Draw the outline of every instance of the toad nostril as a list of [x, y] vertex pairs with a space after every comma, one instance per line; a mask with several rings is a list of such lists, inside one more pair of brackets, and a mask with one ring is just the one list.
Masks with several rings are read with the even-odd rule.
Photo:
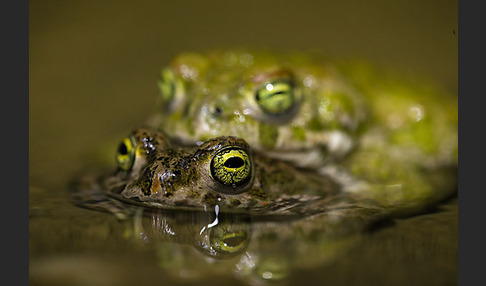
[[215, 107], [213, 112], [214, 114], [214, 115], [218, 116], [222, 114], [223, 110], [221, 107], [217, 106], [218, 107]]

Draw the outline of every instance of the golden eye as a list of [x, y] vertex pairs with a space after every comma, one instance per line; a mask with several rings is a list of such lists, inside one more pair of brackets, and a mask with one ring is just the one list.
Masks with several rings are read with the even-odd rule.
[[135, 158], [135, 153], [136, 149], [134, 144], [131, 138], [127, 137], [121, 142], [117, 150], [116, 157], [116, 161], [120, 169], [127, 171], [131, 169], [133, 165]]
[[176, 80], [173, 72], [170, 68], [166, 68], [161, 71], [160, 78], [158, 84], [160, 92], [163, 102], [168, 102], [172, 101], [175, 95], [176, 91]]
[[230, 254], [237, 253], [241, 251], [245, 248], [248, 243], [248, 236], [246, 230], [236, 230], [232, 231], [229, 229], [223, 228], [225, 229], [214, 229], [210, 234], [209, 239], [212, 247], [218, 250], [218, 254]]
[[257, 90], [255, 97], [256, 101], [265, 112], [272, 114], [279, 114], [283, 113], [287, 111], [294, 105], [295, 101], [294, 91], [293, 84], [289, 80], [285, 79], [280, 79], [265, 83], [261, 88]]
[[229, 185], [235, 187], [241, 185], [245, 183], [250, 179], [251, 175], [251, 162], [248, 154], [244, 150], [236, 148], [228, 148], [220, 151], [214, 156], [211, 162], [211, 176], [216, 180], [224, 185]]

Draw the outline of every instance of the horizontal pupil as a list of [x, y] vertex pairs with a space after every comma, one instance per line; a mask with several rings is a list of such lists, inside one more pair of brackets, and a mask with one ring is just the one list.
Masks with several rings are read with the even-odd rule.
[[237, 246], [243, 243], [245, 238], [246, 237], [236, 236], [235, 237], [231, 237], [224, 239], [224, 243], [228, 246], [233, 247]]
[[279, 92], [272, 93], [271, 96], [280, 95], [280, 94], [284, 94], [288, 91], [277, 91]]
[[224, 167], [229, 168], [239, 168], [243, 166], [244, 164], [244, 160], [238, 157], [232, 157], [228, 159], [223, 163]]

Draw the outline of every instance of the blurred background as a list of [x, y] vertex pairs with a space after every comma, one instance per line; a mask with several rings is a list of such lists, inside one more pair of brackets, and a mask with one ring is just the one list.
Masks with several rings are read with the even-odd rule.
[[213, 48], [250, 47], [266, 47], [284, 50], [311, 50], [338, 57], [357, 57], [415, 72], [439, 81], [454, 91], [457, 91], [457, 49], [458, 30], [457, 1], [307, 1], [91, 1], [30, 1], [29, 46], [29, 97], [30, 173], [31, 185], [44, 184], [52, 178], [42, 172], [55, 173], [56, 181], [62, 183], [77, 166], [83, 152], [114, 136], [123, 136], [155, 111], [154, 103], [158, 94], [156, 84], [160, 68], [176, 54], [183, 51], [202, 51]]
[[[258, 1], [125, 1], [119, 0], [89, 1], [29, 1], [29, 176], [30, 212], [35, 208], [47, 210], [65, 202], [66, 185], [83, 169], [98, 164], [96, 155], [99, 150], [114, 150], [119, 139], [155, 112], [154, 104], [158, 94], [156, 82], [160, 70], [175, 54], [185, 51], [203, 51], [215, 48], [247, 47], [317, 52], [334, 57], [359, 58], [411, 72], [440, 83], [457, 95], [458, 75], [458, 0], [392, 1], [379, 0], [319, 1], [302, 0]], [[424, 228], [417, 232], [417, 244], [448, 249], [446, 255], [435, 249], [430, 250], [424, 264], [437, 263], [436, 267], [420, 270], [421, 264], [417, 263], [414, 269], [419, 272], [444, 271], [444, 279], [454, 285], [457, 274], [453, 256], [457, 251], [457, 206], [453, 204], [444, 224], [434, 224], [434, 232], [428, 233], [430, 219], [426, 217]], [[48, 239], [36, 227], [37, 221], [31, 220], [29, 241], [31, 266], [50, 254], [41, 250]], [[405, 240], [410, 228], [404, 228], [387, 239]], [[434, 244], [439, 235], [450, 238], [441, 245]], [[371, 272], [380, 270], [369, 265]], [[370, 248], [379, 247], [370, 242]], [[412, 244], [404, 247], [416, 249]], [[404, 262], [411, 257], [404, 255]], [[60, 200], [52, 202], [53, 196]]]

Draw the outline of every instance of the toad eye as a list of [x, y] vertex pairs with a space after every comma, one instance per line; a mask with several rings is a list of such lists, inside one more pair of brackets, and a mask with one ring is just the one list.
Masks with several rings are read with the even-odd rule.
[[168, 102], [172, 101], [175, 95], [176, 91], [176, 80], [173, 72], [170, 68], [166, 68], [161, 71], [160, 78], [158, 82], [158, 85], [163, 102]]
[[234, 187], [247, 183], [251, 176], [251, 163], [249, 155], [244, 150], [236, 148], [228, 148], [220, 151], [212, 158], [210, 170], [212, 178], [224, 185], [229, 185]]
[[116, 157], [116, 161], [118, 165], [119, 168], [125, 171], [127, 171], [131, 169], [133, 165], [135, 158], [135, 146], [131, 138], [127, 137], [127, 138], [123, 139], [119, 146], [117, 150]]
[[256, 91], [255, 98], [256, 101], [259, 105], [266, 113], [273, 114], [280, 114], [284, 113], [289, 110], [293, 106], [295, 102], [294, 89], [293, 85], [290, 80], [284, 79], [278, 79], [273, 81], [265, 83], [261, 88]]
[[241, 252], [245, 248], [248, 243], [248, 235], [245, 229], [237, 229], [233, 230], [227, 227], [222, 228], [224, 229], [219, 228], [213, 229], [210, 233], [209, 237], [212, 247], [218, 250], [218, 254], [235, 254]]

